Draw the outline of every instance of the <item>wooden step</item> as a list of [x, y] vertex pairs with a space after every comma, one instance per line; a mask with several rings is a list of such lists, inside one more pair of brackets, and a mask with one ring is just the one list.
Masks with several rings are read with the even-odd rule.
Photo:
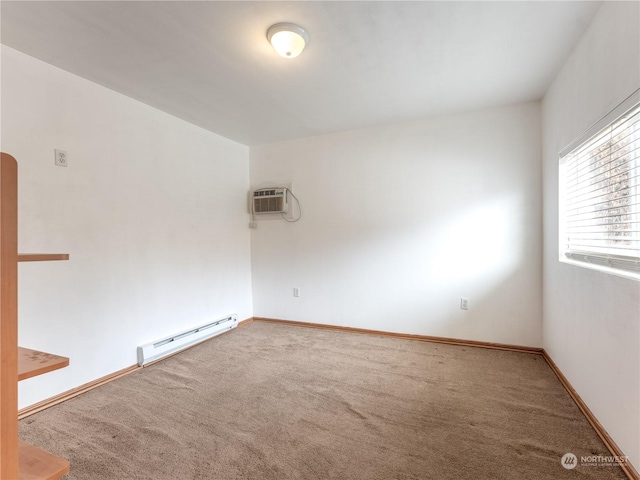
[[26, 348], [18, 347], [18, 381], [36, 376], [65, 367], [69, 365], [69, 358], [60, 356]]
[[69, 260], [69, 254], [64, 253], [56, 254], [42, 254], [26, 253], [20, 254], [19, 252], [18, 257], [18, 262], [48, 261]]
[[25, 442], [19, 440], [19, 480], [54, 480], [58, 479], [69, 472], [69, 461], [58, 457]]

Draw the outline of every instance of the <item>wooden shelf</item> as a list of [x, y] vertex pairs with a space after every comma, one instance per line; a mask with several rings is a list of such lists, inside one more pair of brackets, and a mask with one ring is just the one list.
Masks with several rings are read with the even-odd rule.
[[54, 480], [58, 479], [69, 472], [69, 461], [58, 457], [22, 441], [19, 441], [19, 480]]
[[68, 358], [39, 351], [20, 347], [18, 347], [18, 381], [23, 380], [55, 370], [63, 368], [69, 365], [69, 360]]
[[69, 472], [69, 462], [19, 440], [18, 435], [18, 381], [32, 377], [68, 366], [69, 358], [18, 347], [18, 262], [69, 260], [69, 253], [46, 254], [18, 254], [17, 229], [17, 161], [10, 155], [0, 152], [0, 358], [0, 480], [56, 480]]
[[22, 254], [18, 253], [18, 262], [48, 261], [69, 260], [69, 254], [64, 253], [54, 254], [46, 254], [26, 253]]

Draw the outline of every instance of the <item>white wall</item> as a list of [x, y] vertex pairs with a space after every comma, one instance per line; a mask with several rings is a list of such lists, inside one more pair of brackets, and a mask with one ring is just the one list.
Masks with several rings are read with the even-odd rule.
[[640, 86], [640, 4], [636, 2], [605, 2], [545, 96], [543, 103], [544, 207], [544, 318], [543, 325], [544, 347], [620, 447], [630, 458], [636, 467], [640, 467], [640, 283], [572, 265], [558, 262], [558, 152]]
[[[252, 316], [252, 273], [254, 315], [375, 329], [544, 347], [636, 466], [640, 465], [640, 285], [636, 282], [557, 262], [557, 152], [640, 85], [639, 4], [606, 2], [545, 97], [542, 110], [544, 149], [540, 151], [540, 106], [533, 103], [401, 124], [339, 133], [251, 148], [251, 185], [292, 184], [304, 207], [303, 219], [295, 224], [263, 219], [251, 234], [251, 258], [244, 202], [249, 183], [249, 149], [10, 49], [2, 46], [2, 149], [18, 158], [20, 171], [20, 251], [71, 253], [71, 261], [20, 265], [20, 342], [24, 346], [70, 356], [71, 367], [20, 383], [20, 405], [28, 405], [135, 363], [136, 345], [233, 311], [242, 319]], [[544, 158], [544, 278], [541, 267], [541, 154]], [[69, 151], [70, 168], [53, 166], [53, 148]], [[470, 311], [459, 310], [459, 298], [471, 298]], [[293, 286], [301, 288], [301, 298], [292, 297]]]
[[[375, 128], [362, 129], [251, 148], [251, 183], [253, 187], [291, 183], [304, 208], [301, 222], [289, 224], [279, 220], [258, 221], [258, 229], [252, 232], [252, 271], [255, 315], [301, 321], [541, 347], [541, 187], [539, 102], [513, 106]], [[472, 309], [463, 312], [459, 307], [461, 297], [469, 297]], [[301, 298], [292, 297], [292, 287], [300, 288]]]
[[[24, 252], [70, 252], [71, 261], [19, 265], [19, 336], [21, 345], [70, 357], [71, 367], [20, 383], [20, 405], [25, 406], [136, 363], [136, 346], [235, 311], [241, 320], [252, 316], [248, 217], [245, 206], [249, 180], [248, 148], [3, 46], [2, 51], [2, 150], [15, 156], [19, 165], [19, 249]], [[54, 147], [69, 151], [69, 168], [54, 166]]]

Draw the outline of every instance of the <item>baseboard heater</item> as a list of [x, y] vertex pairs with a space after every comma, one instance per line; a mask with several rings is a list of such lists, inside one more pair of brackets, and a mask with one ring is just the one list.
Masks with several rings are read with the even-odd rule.
[[221, 319], [208, 323], [199, 326], [147, 344], [137, 347], [137, 357], [139, 367], [144, 365], [208, 339], [237, 327], [238, 323], [238, 319], [236, 314], [232, 314]]

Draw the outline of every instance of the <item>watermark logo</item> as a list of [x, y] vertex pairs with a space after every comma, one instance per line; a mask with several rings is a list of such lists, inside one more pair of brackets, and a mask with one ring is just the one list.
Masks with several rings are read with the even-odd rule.
[[575, 454], [571, 453], [565, 453], [560, 460], [562, 467], [568, 470], [576, 468], [578, 464], [582, 467], [616, 467], [628, 463], [629, 461], [627, 456], [600, 455], [595, 454], [587, 456], [581, 456], [579, 460]]
[[591, 455], [587, 456], [580, 456], [580, 465], [587, 467], [615, 467], [627, 464], [629, 460], [627, 456], [598, 455]]
[[567, 453], [562, 456], [561, 460], [561, 464], [564, 468], [569, 470], [574, 469], [577, 465], [577, 456], [572, 453]]

